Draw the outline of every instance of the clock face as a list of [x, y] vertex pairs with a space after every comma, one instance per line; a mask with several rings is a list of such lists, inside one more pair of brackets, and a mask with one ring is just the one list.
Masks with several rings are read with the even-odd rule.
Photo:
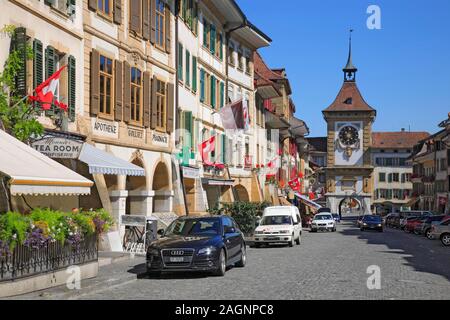
[[354, 145], [358, 142], [359, 138], [359, 135], [357, 129], [351, 126], [345, 126], [340, 130], [339, 135], [339, 139], [343, 145], [348, 146]]

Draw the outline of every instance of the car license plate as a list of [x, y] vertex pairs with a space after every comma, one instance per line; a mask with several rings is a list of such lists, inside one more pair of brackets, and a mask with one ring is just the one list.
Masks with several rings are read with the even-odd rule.
[[278, 240], [278, 237], [266, 237], [265, 240]]
[[184, 258], [182, 257], [170, 257], [170, 262], [184, 262]]

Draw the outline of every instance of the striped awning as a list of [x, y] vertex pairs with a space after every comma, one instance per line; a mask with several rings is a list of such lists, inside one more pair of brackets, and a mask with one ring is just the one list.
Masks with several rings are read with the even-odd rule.
[[298, 199], [306, 205], [310, 207], [315, 210], [322, 208], [322, 206], [311, 200], [305, 196], [297, 192], [296, 191], [295, 195]]
[[71, 195], [90, 194], [90, 188], [93, 184], [93, 182], [46, 156], [1, 130], [0, 131], [0, 175], [8, 177], [9, 188], [12, 195]]
[[116, 157], [91, 145], [85, 142], [79, 156], [79, 160], [87, 164], [89, 168], [89, 174], [125, 175], [132, 176], [145, 176], [145, 170], [141, 167], [138, 166]]

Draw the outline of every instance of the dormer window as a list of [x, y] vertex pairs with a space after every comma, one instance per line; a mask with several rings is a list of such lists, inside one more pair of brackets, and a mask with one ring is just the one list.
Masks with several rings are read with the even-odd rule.
[[352, 103], [352, 98], [351, 97], [347, 98], [344, 102], [344, 104], [351, 105]]

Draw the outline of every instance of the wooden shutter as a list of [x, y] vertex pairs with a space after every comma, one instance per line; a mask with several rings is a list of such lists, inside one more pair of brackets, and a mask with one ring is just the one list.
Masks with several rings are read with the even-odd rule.
[[[55, 50], [52, 46], [48, 46], [46, 49], [45, 54], [45, 61], [46, 65], [45, 72], [45, 78], [47, 79], [56, 72], [56, 67]], [[46, 110], [45, 113], [48, 116], [53, 115], [55, 110], [53, 104], [52, 104], [49, 110]]]
[[96, 11], [97, 9], [98, 0], [88, 0], [88, 5], [89, 9]]
[[203, 44], [206, 48], [208, 44], [207, 40], [208, 38], [208, 23], [206, 19], [204, 17], [203, 22]]
[[34, 39], [33, 44], [33, 88], [35, 88], [43, 82], [43, 45], [41, 41], [37, 39]]
[[190, 86], [191, 79], [190, 76], [190, 53], [186, 48], [185, 55], [185, 77], [186, 77], [185, 81], [187, 86]]
[[216, 26], [211, 24], [210, 29], [210, 48], [209, 48], [211, 53], [214, 54], [215, 54], [216, 38]]
[[183, 45], [180, 43], [178, 43], [178, 79], [182, 81], [183, 81]]
[[132, 0], [129, 2], [130, 6], [130, 29], [131, 31], [136, 33], [137, 34], [141, 33], [141, 11], [142, 9], [140, 3], [141, 5], [141, 0]]
[[152, 44], [155, 44], [156, 40], [156, 5], [155, 0], [151, 0], [150, 3], [150, 28], [151, 26], [150, 33], [150, 40]]
[[123, 74], [124, 72], [123, 81], [123, 96], [124, 100], [123, 102], [124, 106], [123, 113], [123, 121], [127, 122], [127, 124], [130, 120], [131, 112], [131, 68], [129, 63], [125, 61], [124, 63]]
[[167, 113], [166, 131], [171, 134], [174, 130], [174, 107], [175, 109], [174, 102], [174, 84], [170, 83], [167, 84], [166, 101], [166, 115]]
[[203, 102], [205, 101], [205, 71], [202, 69], [200, 69], [200, 101]]
[[76, 59], [72, 55], [68, 57], [68, 96], [67, 102], [68, 100], [68, 116], [71, 121], [75, 121], [76, 103]]
[[91, 88], [90, 97], [90, 112], [92, 115], [96, 115], [99, 113], [100, 105], [100, 55], [97, 50], [93, 49], [91, 53], [91, 59], [90, 82]]
[[114, 0], [114, 6], [113, 19], [114, 23], [119, 24], [121, 24], [122, 14], [122, 0]]
[[156, 128], [157, 120], [157, 101], [156, 97], [157, 81], [156, 77], [153, 77], [151, 83], [151, 118], [150, 127], [151, 129], [155, 129]]
[[15, 93], [21, 97], [23, 97], [27, 95], [27, 52], [26, 48], [27, 44], [26, 28], [22, 27], [15, 28], [13, 43], [13, 50], [18, 52], [21, 62], [20, 60], [21, 65], [15, 77]]
[[219, 35], [219, 46], [220, 44], [219, 51], [219, 56], [220, 60], [223, 60], [223, 35], [221, 32]]
[[224, 106], [224, 83], [222, 82], [220, 82], [220, 108], [223, 108]]
[[143, 123], [144, 127], [150, 127], [151, 105], [151, 80], [150, 73], [148, 72], [144, 72], [143, 77], [143, 91], [144, 89], [143, 96]]
[[194, 92], [197, 92], [197, 59], [194, 55], [192, 58], [192, 88]]
[[171, 52], [171, 21], [170, 6], [167, 5], [165, 8], [165, 51], [170, 54]]
[[185, 111], [184, 113], [183, 111], [184, 119], [184, 125], [185, 133], [188, 132], [189, 132], [190, 136], [185, 136], [183, 140], [184, 142], [184, 146], [190, 148], [188, 149], [192, 148], [193, 135], [192, 120], [192, 112], [190, 111]]
[[216, 105], [216, 94], [215, 90], [216, 86], [216, 80], [215, 76], [211, 76], [210, 93], [210, 97], [211, 105], [214, 109]]
[[221, 134], [221, 159], [222, 163], [225, 163], [226, 159], [226, 136], [225, 134]]
[[142, 0], [142, 35], [145, 40], [149, 40], [150, 38], [150, 18], [149, 13], [150, 15], [149, 1], [151, 2], [155, 0]]
[[121, 61], [115, 60], [115, 72], [114, 81], [115, 87], [114, 94], [115, 92], [114, 107], [114, 119], [117, 121], [122, 121], [123, 109], [123, 64]]

